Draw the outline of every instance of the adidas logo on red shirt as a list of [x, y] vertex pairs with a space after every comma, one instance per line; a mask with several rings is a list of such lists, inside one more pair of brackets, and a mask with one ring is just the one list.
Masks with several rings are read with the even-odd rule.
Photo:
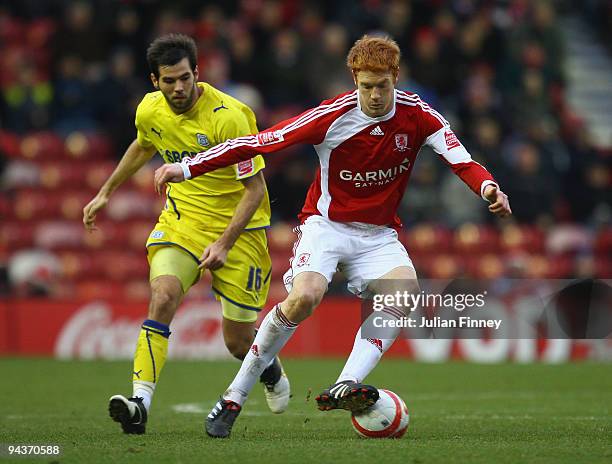
[[377, 125], [370, 133], [370, 135], [383, 136], [384, 134], [384, 133], [380, 127], [380, 126]]

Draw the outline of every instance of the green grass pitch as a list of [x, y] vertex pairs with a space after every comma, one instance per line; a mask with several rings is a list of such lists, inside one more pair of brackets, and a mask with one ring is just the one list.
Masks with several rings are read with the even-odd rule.
[[[0, 359], [0, 444], [60, 444], [64, 453], [58, 458], [19, 458], [16, 462], [93, 463], [301, 463], [439, 463], [578, 463], [612, 462], [612, 365], [585, 363], [557, 365], [534, 365], [417, 364], [401, 360], [384, 360], [368, 379], [369, 383], [396, 391], [406, 402], [411, 414], [408, 434], [400, 440], [370, 440], [358, 438], [352, 430], [348, 414], [344, 411], [318, 412], [313, 399], [319, 391], [333, 381], [342, 366], [343, 360], [286, 360], [285, 366], [291, 380], [294, 394], [288, 412], [275, 416], [267, 411], [262, 389], [258, 386], [245, 406], [229, 440], [212, 440], [203, 434], [203, 419], [238, 368], [237, 362], [182, 362], [170, 360], [164, 369], [151, 412], [146, 436], [125, 436], [107, 414], [107, 399], [114, 393], [131, 393], [131, 362], [65, 362], [48, 360]], [[0, 456], [0, 464], [11, 460]]]

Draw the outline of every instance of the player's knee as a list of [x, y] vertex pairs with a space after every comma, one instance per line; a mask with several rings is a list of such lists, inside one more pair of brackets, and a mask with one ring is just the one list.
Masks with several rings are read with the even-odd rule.
[[173, 316], [182, 298], [182, 287], [177, 278], [175, 283], [167, 279], [163, 281], [156, 279], [151, 284], [151, 300], [149, 310], [149, 318], [165, 323], [169, 323]]
[[294, 322], [298, 322], [310, 316], [316, 307], [320, 302], [323, 296], [314, 291], [310, 291], [307, 289], [304, 290], [292, 292], [283, 305], [283, 311], [288, 318]]

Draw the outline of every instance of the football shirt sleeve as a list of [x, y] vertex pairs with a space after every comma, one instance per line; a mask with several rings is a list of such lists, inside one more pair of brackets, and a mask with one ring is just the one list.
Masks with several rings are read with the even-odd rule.
[[298, 143], [319, 144], [323, 139], [329, 123], [324, 117], [320, 117], [323, 113], [314, 108], [292, 118], [283, 121], [257, 134], [240, 137], [228, 140], [192, 158], [185, 158], [180, 162], [186, 179], [192, 178], [213, 170], [248, 160], [261, 153], [272, 153]]
[[491, 185], [498, 185], [489, 171], [481, 165], [472, 159], [470, 154], [461, 143], [450, 127], [449, 123], [438, 113], [426, 104], [421, 107], [421, 121], [423, 134], [425, 138], [424, 144], [430, 146], [445, 162], [462, 181], [475, 193], [485, 199], [483, 194], [486, 186]]
[[151, 147], [153, 144], [149, 137], [150, 128], [147, 128], [146, 113], [144, 99], [137, 108], [136, 113], [135, 120], [135, 124], [137, 131], [137, 143], [142, 147]]
[[[257, 133], [257, 128], [253, 112], [246, 105], [242, 108], [228, 112], [222, 112], [223, 117], [217, 121], [217, 140], [224, 141]], [[256, 155], [255, 157], [241, 161], [233, 165], [236, 180], [246, 179], [254, 175], [265, 167], [265, 163], [261, 155]]]

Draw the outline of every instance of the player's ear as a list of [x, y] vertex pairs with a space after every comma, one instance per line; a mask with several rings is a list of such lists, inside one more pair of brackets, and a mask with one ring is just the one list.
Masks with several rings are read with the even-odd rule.
[[199, 70], [197, 65], [196, 65], [193, 72], [194, 76], [194, 79], [197, 83], [199, 76]]
[[159, 82], [157, 78], [154, 73], [151, 73], [150, 76], [151, 81], [155, 89], [159, 89]]
[[358, 85], [357, 80], [357, 75], [355, 71], [353, 69], [352, 74], [353, 80], [355, 85], [357, 86]]

